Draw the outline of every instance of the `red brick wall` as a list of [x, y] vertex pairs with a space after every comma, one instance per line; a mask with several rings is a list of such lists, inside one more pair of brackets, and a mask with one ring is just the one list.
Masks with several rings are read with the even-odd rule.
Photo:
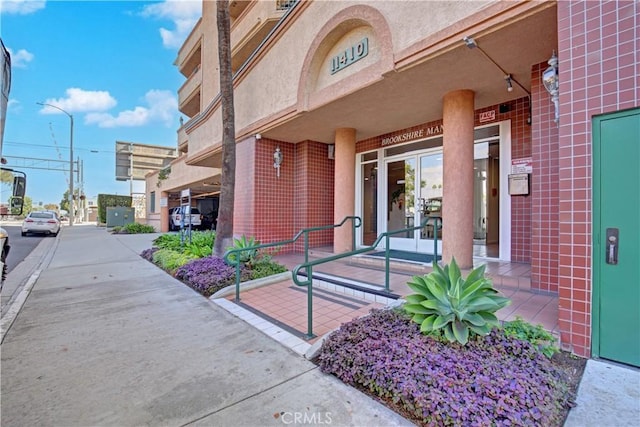
[[[234, 223], [234, 235], [254, 236], [262, 243], [269, 243], [291, 239], [303, 228], [333, 224], [333, 191], [334, 161], [328, 158], [326, 144], [309, 141], [294, 144], [266, 139], [256, 141], [252, 138], [237, 145], [237, 157], [243, 161], [238, 163], [236, 169], [236, 185]], [[310, 233], [310, 247], [327, 246], [333, 243], [333, 231]], [[278, 146], [283, 155], [279, 178], [273, 164], [273, 154]], [[304, 242], [301, 238], [296, 245], [282, 248], [282, 252], [286, 252], [303, 249]]]
[[254, 216], [246, 213], [253, 213], [256, 188], [254, 184], [257, 174], [255, 162], [255, 151], [256, 144], [254, 138], [250, 138], [236, 145], [235, 187], [234, 204], [234, 223], [233, 232], [234, 236], [246, 235], [247, 236], [255, 236]]
[[[257, 141], [255, 145], [254, 174], [255, 192], [253, 196], [252, 205], [245, 208], [244, 212], [238, 213], [241, 215], [249, 213], [254, 226], [253, 233], [262, 244], [291, 239], [298, 230], [294, 227], [295, 195], [294, 185], [296, 177], [297, 161], [295, 153], [296, 149], [294, 144], [264, 139]], [[278, 146], [283, 156], [279, 178], [275, 169], [273, 154]]]
[[542, 72], [548, 67], [548, 63], [544, 62], [533, 66], [531, 79], [532, 107], [533, 118], [532, 125], [533, 174], [532, 191], [532, 204], [531, 287], [541, 291], [558, 292], [558, 256], [559, 234], [559, 176], [558, 171], [559, 163], [558, 126], [554, 121], [555, 109], [550, 96], [542, 82]]
[[[305, 228], [329, 225], [334, 223], [333, 213], [334, 201], [334, 173], [335, 169], [334, 160], [328, 158], [328, 148], [326, 144], [310, 141], [305, 141], [296, 145], [295, 198], [295, 212], [294, 221], [296, 232]], [[315, 231], [309, 234], [309, 247], [331, 246], [333, 242], [333, 229], [324, 231]], [[296, 250], [302, 250], [305, 242], [301, 239], [296, 246]]]
[[[529, 108], [529, 99], [525, 97], [501, 104], [509, 111], [500, 114], [500, 105], [495, 105], [476, 111], [475, 126], [488, 123], [479, 123], [480, 112], [495, 110], [496, 114], [495, 123], [511, 119], [511, 159], [518, 159], [532, 156], [531, 139], [531, 126], [526, 122], [530, 115]], [[511, 196], [511, 261], [529, 263], [531, 256], [531, 216], [532, 196]]]
[[559, 1], [558, 6], [558, 52], [560, 77], [559, 176], [560, 185], [559, 200], [560, 211], [559, 216], [560, 239], [559, 244], [559, 324], [563, 344], [578, 355], [591, 356], [591, 230], [592, 226], [591, 207], [592, 194], [591, 121], [593, 115], [637, 107], [640, 103], [640, 67], [637, 56], [640, 49], [640, 3], [636, 1]]

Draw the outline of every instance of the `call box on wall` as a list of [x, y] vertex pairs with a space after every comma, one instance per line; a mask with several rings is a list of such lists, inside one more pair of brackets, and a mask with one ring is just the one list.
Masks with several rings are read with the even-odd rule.
[[529, 195], [530, 189], [529, 178], [531, 174], [525, 173], [518, 174], [510, 174], [508, 177], [508, 185], [509, 195]]

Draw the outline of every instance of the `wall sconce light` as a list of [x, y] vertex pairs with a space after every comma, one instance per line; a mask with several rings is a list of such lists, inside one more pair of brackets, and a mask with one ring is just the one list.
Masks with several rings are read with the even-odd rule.
[[554, 120], [557, 124], [559, 120], [559, 89], [558, 66], [558, 59], [554, 49], [552, 56], [548, 61], [549, 67], [543, 72], [542, 77], [543, 83], [545, 88], [549, 93], [551, 95], [551, 99], [554, 104], [555, 110], [555, 115]]
[[273, 152], [274, 165], [273, 165], [276, 170], [278, 179], [280, 176], [280, 167], [283, 160], [283, 154], [280, 149], [280, 147], [276, 147], [274, 154]]
[[513, 89], [511, 78], [511, 75], [509, 74], [505, 76], [505, 78], [507, 85], [507, 91], [512, 93]]

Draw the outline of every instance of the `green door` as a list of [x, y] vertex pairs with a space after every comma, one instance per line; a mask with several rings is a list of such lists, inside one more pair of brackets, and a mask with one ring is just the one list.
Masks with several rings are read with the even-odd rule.
[[640, 367], [640, 108], [626, 111], [595, 117], [593, 121], [593, 317], [593, 356]]

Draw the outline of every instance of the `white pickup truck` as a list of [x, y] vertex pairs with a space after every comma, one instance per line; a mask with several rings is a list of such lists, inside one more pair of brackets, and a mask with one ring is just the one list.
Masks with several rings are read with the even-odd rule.
[[190, 224], [192, 229], [201, 229], [202, 221], [202, 215], [197, 207], [181, 206], [171, 209], [169, 217], [169, 229], [172, 231], [179, 230], [183, 227], [188, 228]]

